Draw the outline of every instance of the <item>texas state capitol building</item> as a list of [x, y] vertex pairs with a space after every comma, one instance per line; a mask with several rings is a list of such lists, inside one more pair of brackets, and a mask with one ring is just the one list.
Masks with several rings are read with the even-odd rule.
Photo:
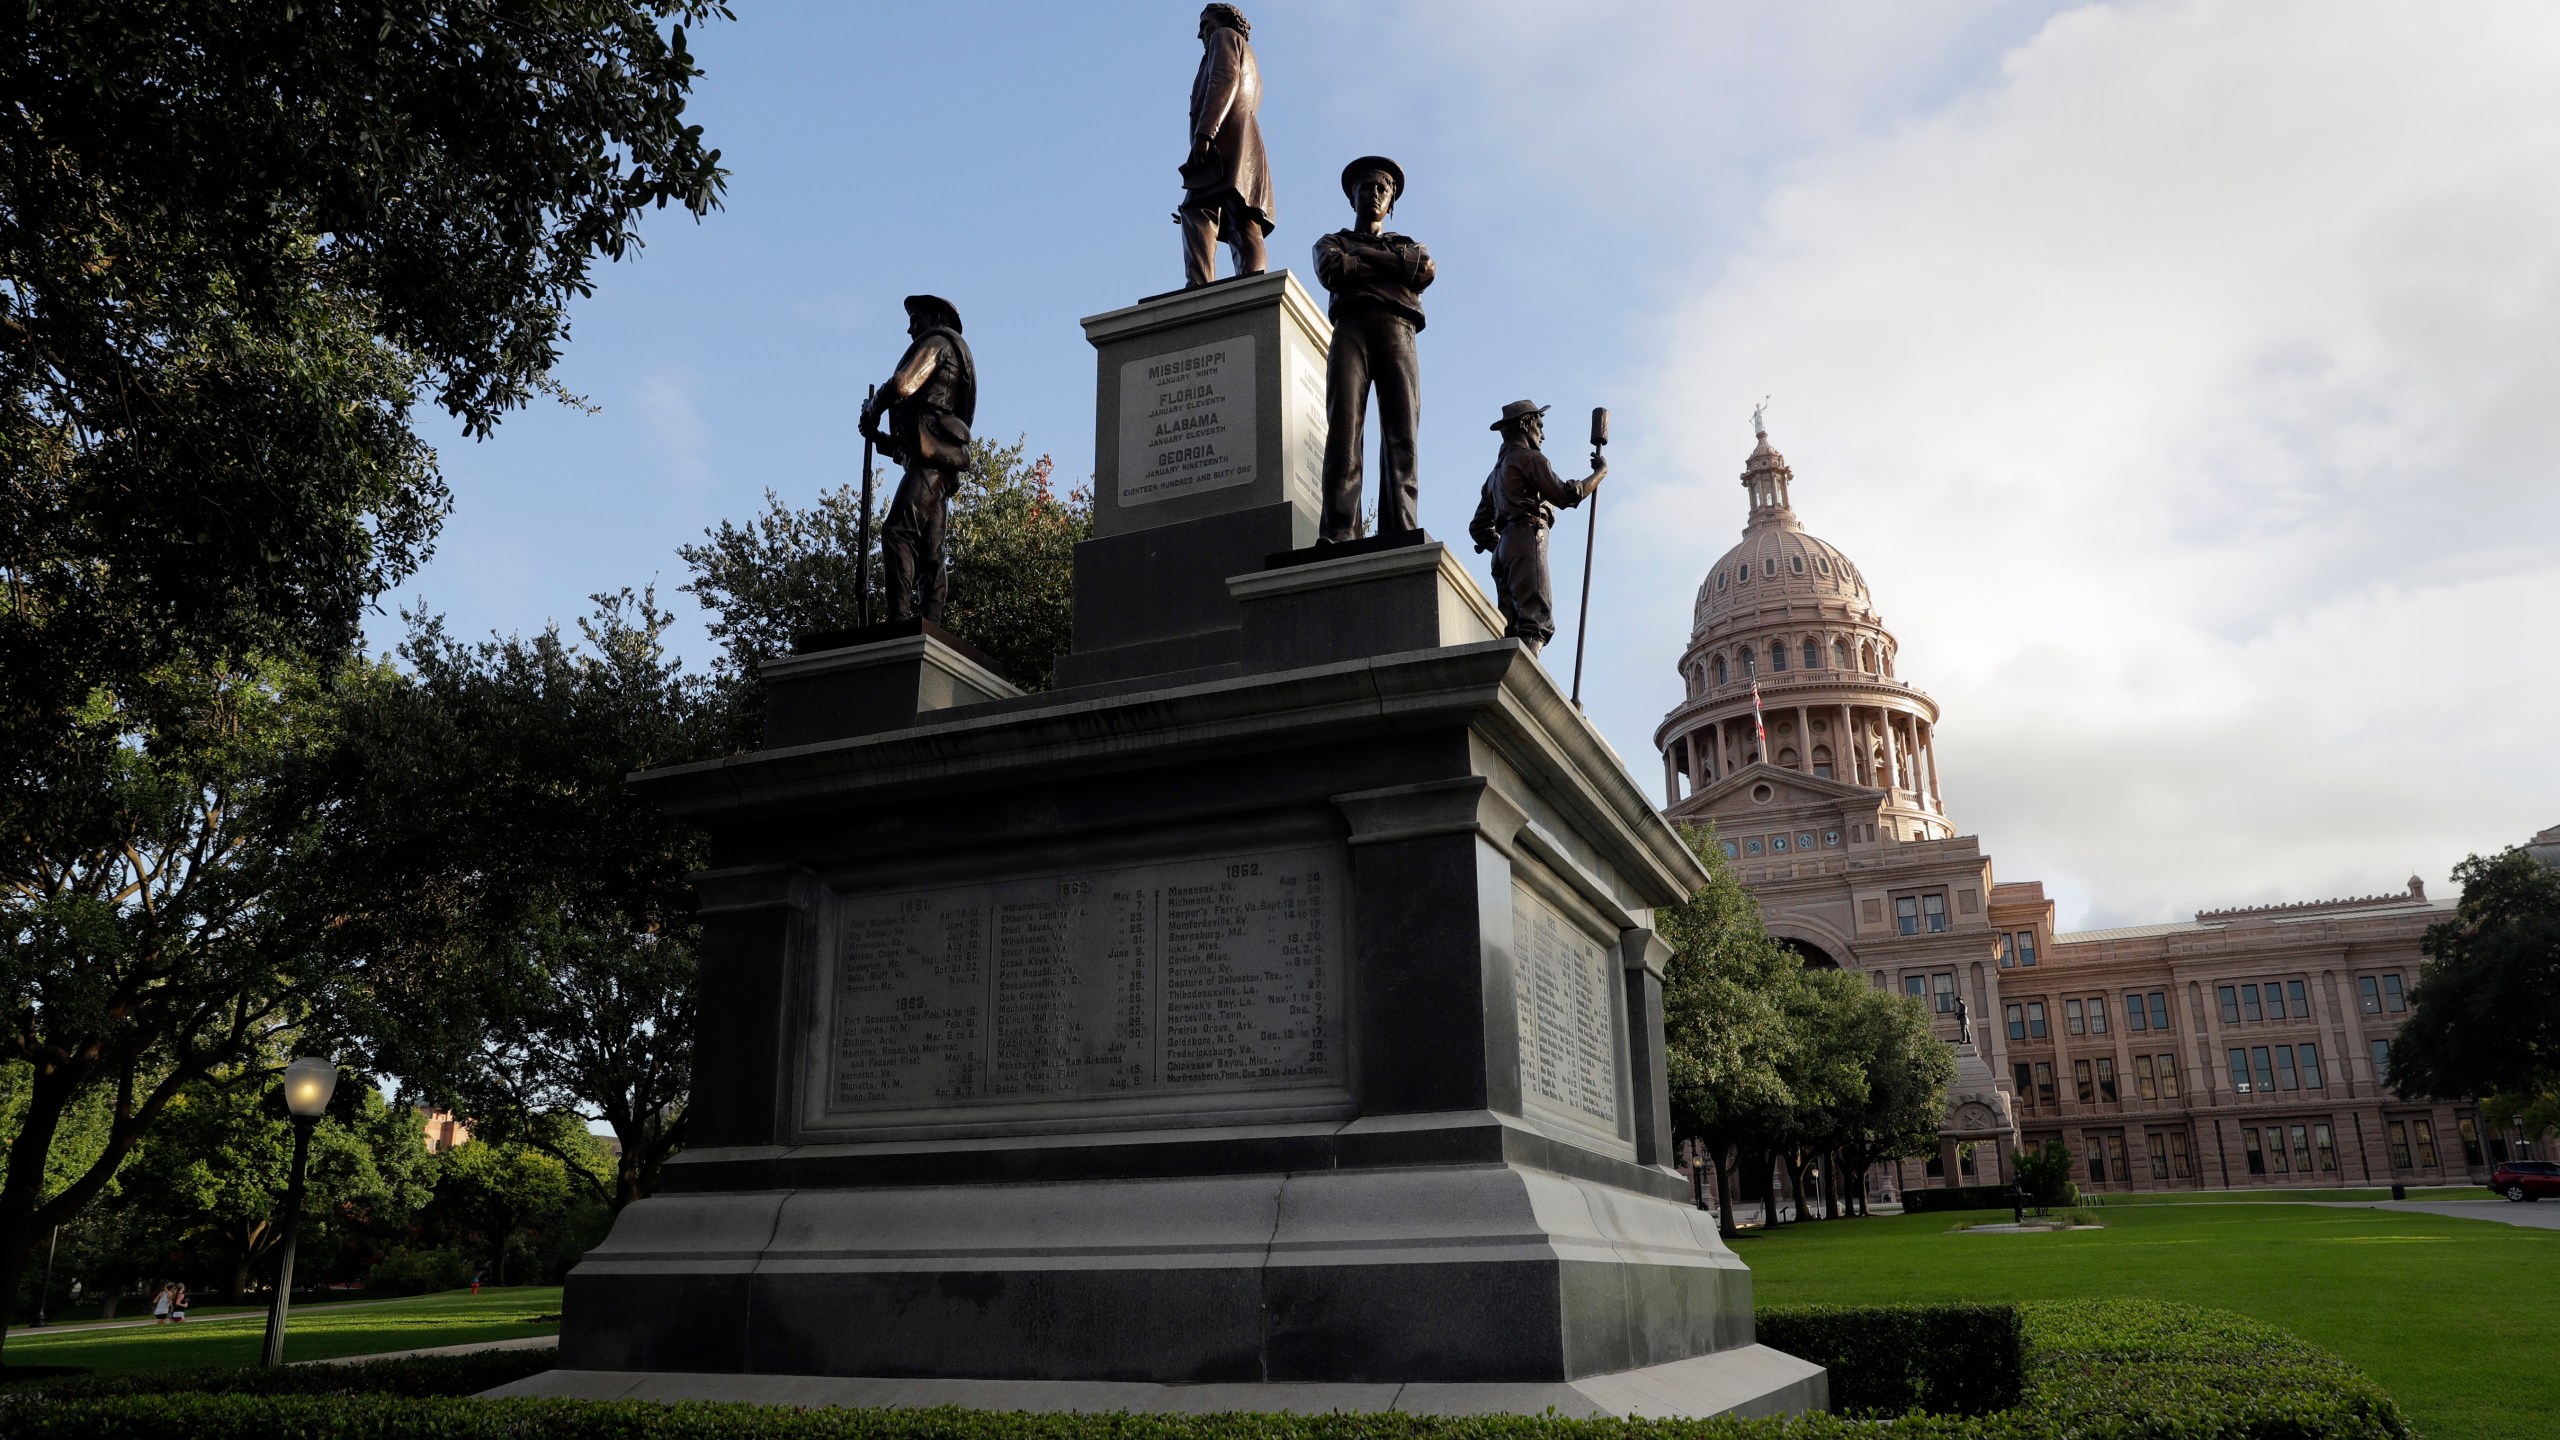
[[[1868, 1178], [1877, 1189], [2007, 1181], [2009, 1149], [2065, 1141], [2084, 1189], [2227, 1188], [2481, 1181], [2516, 1139], [2464, 1107], [2406, 1100], [2389, 1091], [2381, 1057], [2418, 975], [2422, 932], [2452, 909], [2412, 879], [2405, 894], [2204, 912], [2189, 921], [2058, 935], [2040, 881], [1998, 881], [1977, 837], [1955, 833], [1942, 800], [1935, 757], [1938, 704], [1897, 674], [1897, 646], [1860, 571], [1838, 548], [1806, 532], [1791, 505], [1792, 472], [1762, 434], [1741, 478], [1750, 506], [1742, 540], [1718, 561], [1697, 590], [1692, 637], [1679, 662], [1687, 696], [1657, 728], [1670, 819], [1712, 822], [1774, 934], [1800, 951], [1808, 964], [1853, 970], [1928, 1001], [1944, 1039], [1959, 1040], [1959, 1000], [1971, 1019], [1938, 1156]], [[1753, 686], [1765, 714], [1766, 754], [1754, 730]]]

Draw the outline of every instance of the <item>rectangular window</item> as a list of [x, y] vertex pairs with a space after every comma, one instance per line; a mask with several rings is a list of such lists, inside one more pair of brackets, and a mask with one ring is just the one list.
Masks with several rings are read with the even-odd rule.
[[2104, 1143], [2109, 1153], [2111, 1172], [2118, 1181], [2128, 1183], [2134, 1178], [2129, 1164], [2126, 1141], [2120, 1132], [2104, 1137]]
[[1934, 893], [1920, 897], [1926, 930], [1931, 933], [1942, 933], [1948, 928], [1945, 895]]
[[2108, 1103], [2115, 1102], [2120, 1099], [2113, 1057], [2099, 1057], [2095, 1061], [2100, 1101]]
[[2147, 1030], [2147, 1020], [2142, 996], [2138, 993], [2126, 994], [2126, 1004], [2127, 1028], [2129, 1032], [2140, 1033]]
[[2035, 1069], [2037, 1104], [2049, 1108], [2058, 1104], [2055, 1079], [2052, 1066], [2049, 1062], [2036, 1062]]
[[2017, 937], [2018, 962], [2021, 968], [2031, 968], [2038, 964], [2034, 932], [2018, 932]]
[[2174, 1177], [2180, 1179], [2190, 1178], [2190, 1158], [2187, 1135], [2182, 1131], [2173, 1133], [2169, 1136]]
[[2286, 981], [2286, 989], [2290, 1013], [2297, 1019], [2311, 1019], [2311, 1010], [2307, 1003], [2304, 982], [2299, 980]]
[[2265, 1148], [2268, 1155], [2270, 1171], [2275, 1174], [2285, 1174], [2291, 1172], [2281, 1126], [2267, 1126], [2265, 1130]]
[[2247, 1051], [2241, 1048], [2232, 1048], [2227, 1053], [2230, 1085], [2235, 1093], [2245, 1094], [2251, 1092]]
[[1952, 1014], [1955, 1007], [1955, 976], [1950, 972], [1933, 976], [1934, 998], [1934, 1010], [1940, 1014]]
[[2259, 1131], [2253, 1127], [2242, 1127], [2241, 1134], [2243, 1138], [2247, 1173], [2256, 1176], [2263, 1176], [2266, 1172], [2266, 1162], [2262, 1148]]
[[2279, 1089], [2290, 1091], [2299, 1089], [2298, 1077], [2295, 1072], [2293, 1051], [2290, 1046], [2276, 1046], [2273, 1051], [2276, 1064]]
[[2049, 1035], [2044, 1004], [2040, 1002], [2029, 1002], [2026, 1007], [2027, 1012], [2029, 1039], [2045, 1039]]
[[2095, 1103], [2096, 1096], [2093, 1082], [2091, 1060], [2082, 1059], [2074, 1062], [2075, 1090], [2079, 1103], [2086, 1105]]
[[2367, 976], [2358, 978], [2358, 984], [2362, 1014], [2380, 1014], [2382, 1009], [2378, 980], [2374, 977]]
[[1917, 975], [1910, 975], [1905, 978], [1906, 993], [1911, 997], [1925, 999], [1927, 991], [1927, 980], [1925, 976]]
[[2004, 1007], [2005, 1020], [2008, 1040], [2016, 1041], [2023, 1040], [2026, 1036], [2023, 1006], [2018, 1004], [2009, 1004]]
[[2439, 1168], [2438, 1154], [2435, 1145], [2431, 1122], [2424, 1119], [2418, 1119], [2411, 1122], [2416, 1143], [2419, 1162], [2422, 1168], [2433, 1170]]
[[2145, 1100], [2158, 1099], [2154, 1057], [2147, 1055], [2134, 1056], [2135, 1077], [2138, 1097]]
[[2271, 981], [2264, 986], [2267, 1011], [2269, 1019], [2287, 1019], [2287, 1014], [2284, 994], [2280, 983]]
[[2338, 1167], [2330, 1126], [2324, 1123], [2312, 1125], [2314, 1146], [2317, 1153], [2319, 1168], [2322, 1172], [2334, 1173]]
[[2395, 1120], [2388, 1123], [2388, 1134], [2392, 1163], [2395, 1169], [2406, 1170], [2413, 1168], [2406, 1126], [2404, 1122]]
[[2164, 992], [2151, 992], [2147, 997], [2152, 1029], [2161, 1032], [2166, 1032], [2169, 1028], [2169, 1012]]
[[2088, 1004], [2088, 1010], [2090, 1033], [2094, 1035], [2103, 1035], [2109, 1033], [2107, 1013], [2107, 1002], [2104, 996], [2090, 997]]
[[2217, 986], [2217, 991], [2222, 1021], [2226, 1024], [2237, 1024], [2240, 1019], [2236, 988], [2229, 985]]
[[2162, 1099], [2177, 1099], [2180, 1093], [2179, 1074], [2176, 1057], [2172, 1054], [2164, 1054], [2157, 1057]]
[[2475, 1119], [2465, 1116], [2457, 1119], [2458, 1134], [2467, 1167], [2477, 1168], [2483, 1165], [2483, 1155]]
[[2402, 986], [2402, 977], [2397, 974], [2388, 974], [2381, 977], [2384, 1000], [2386, 1010], [2392, 1013], [2401, 1013], [2406, 1009]]
[[1918, 902], [1916, 897], [1896, 897], [1894, 902], [1897, 933], [1906, 936], [1919, 934]]
[[2165, 1181], [2170, 1175], [2166, 1136], [2156, 1132], [2147, 1135], [2147, 1147], [2152, 1179]]
[[2324, 1088], [2317, 1047], [2309, 1043], [2295, 1047], [2304, 1085], [2308, 1089], [2319, 1089]]
[[2259, 1093], [2272, 1093], [2274, 1086], [2270, 1051], [2267, 1046], [2252, 1047], [2253, 1068]]
[[2065, 1002], [2064, 1009], [2066, 1033], [2072, 1035], [2081, 1035], [2085, 1033], [2082, 1002], [2077, 999], [2070, 999]]
[[2301, 1125], [2293, 1125], [2288, 1130], [2290, 1146], [2296, 1169], [2305, 1175], [2312, 1172], [2314, 1162], [2305, 1127]]
[[2088, 1149], [2087, 1162], [2089, 1177], [2093, 1183], [2105, 1183], [2108, 1178], [2107, 1154], [2103, 1138], [2092, 1135], [2083, 1137]]
[[2013, 1068], [2016, 1093], [2022, 1105], [2032, 1106], [2034, 1102], [2034, 1095], [2031, 1066], [2026, 1063], [2015, 1063]]
[[2016, 960], [2011, 939], [2008, 934], [2004, 933], [1999, 937], [1998, 960], [2000, 968], [2013, 968]]
[[2376, 1040], [2371, 1042], [2371, 1057], [2376, 1083], [2387, 1088], [2390, 1083], [2388, 1069], [2388, 1056], [2389, 1042], [2385, 1040]]
[[2243, 1018], [2252, 1022], [2262, 1021], [2265, 1017], [2258, 986], [2254, 984], [2243, 984], [2239, 987]]

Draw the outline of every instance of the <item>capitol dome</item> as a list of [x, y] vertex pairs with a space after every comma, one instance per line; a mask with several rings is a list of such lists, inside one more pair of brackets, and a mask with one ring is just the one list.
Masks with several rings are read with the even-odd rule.
[[1753, 495], [1752, 518], [1742, 541], [1727, 551], [1701, 581], [1693, 608], [1693, 637], [1705, 634], [1717, 618], [1740, 609], [1755, 609], [1777, 596], [1828, 600], [1871, 612], [1871, 597], [1862, 574], [1837, 547], [1804, 531], [1787, 499], [1793, 476], [1784, 458], [1762, 434], [1746, 465], [1742, 483]]
[[1934, 759], [1935, 702], [1895, 676], [1896, 641], [1877, 611], [1865, 577], [1839, 548], [1806, 532], [1791, 505], [1792, 469], [1762, 431], [1740, 477], [1750, 505], [1742, 538], [1715, 562], [1696, 591], [1691, 640], [1680, 661], [1686, 699], [1664, 719], [1655, 740], [1665, 756], [1668, 806], [1676, 818], [1708, 804], [1719, 789], [1750, 771], [1777, 771], [1878, 793], [1877, 838], [1934, 838], [1949, 832], [1937, 792]]

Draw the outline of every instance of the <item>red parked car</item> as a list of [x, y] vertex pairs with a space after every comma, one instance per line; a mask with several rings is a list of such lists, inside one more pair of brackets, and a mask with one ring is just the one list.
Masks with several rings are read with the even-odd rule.
[[2560, 1197], [2560, 1162], [2519, 1160], [2501, 1163], [2492, 1173], [2488, 1187], [2510, 1201], [2530, 1201], [2547, 1196]]

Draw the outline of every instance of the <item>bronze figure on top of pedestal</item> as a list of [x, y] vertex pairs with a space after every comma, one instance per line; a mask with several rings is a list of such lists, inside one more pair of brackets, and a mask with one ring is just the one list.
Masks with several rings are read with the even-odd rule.
[[1250, 41], [1250, 24], [1234, 4], [1214, 3], [1203, 8], [1198, 25], [1204, 53], [1192, 87], [1188, 154], [1179, 171], [1187, 196], [1174, 217], [1183, 230], [1186, 288], [1208, 284], [1216, 278], [1214, 251], [1221, 238], [1229, 246], [1238, 277], [1262, 274], [1267, 268], [1265, 238], [1274, 225], [1274, 196], [1257, 115], [1262, 90], [1258, 66]]
[[1523, 399], [1507, 404], [1491, 428], [1504, 436], [1499, 456], [1485, 483], [1469, 532], [1478, 551], [1492, 551], [1495, 585], [1508, 636], [1520, 639], [1533, 655], [1553, 638], [1552, 593], [1548, 562], [1548, 532], [1554, 520], [1553, 507], [1575, 507], [1595, 491], [1608, 472], [1601, 450], [1594, 446], [1591, 475], [1577, 482], [1562, 479], [1542, 451], [1545, 408]]
[[910, 342], [895, 370], [861, 411], [860, 430], [905, 469], [882, 528], [881, 545], [891, 619], [943, 620], [948, 588], [946, 539], [949, 505], [966, 464], [977, 391], [973, 356], [961, 332], [961, 317], [950, 301], [931, 295], [906, 297]]
[[1313, 247], [1316, 273], [1332, 296], [1326, 391], [1329, 427], [1322, 471], [1321, 542], [1341, 543], [1358, 537], [1361, 516], [1365, 419], [1371, 391], [1377, 395], [1380, 434], [1378, 528], [1381, 534], [1418, 530], [1417, 442], [1419, 395], [1416, 337], [1425, 324], [1420, 295], [1437, 277], [1428, 250], [1409, 237], [1382, 228], [1405, 189], [1405, 174], [1393, 159], [1372, 155], [1354, 160], [1342, 172], [1342, 187], [1354, 206], [1354, 224], [1320, 238]]

